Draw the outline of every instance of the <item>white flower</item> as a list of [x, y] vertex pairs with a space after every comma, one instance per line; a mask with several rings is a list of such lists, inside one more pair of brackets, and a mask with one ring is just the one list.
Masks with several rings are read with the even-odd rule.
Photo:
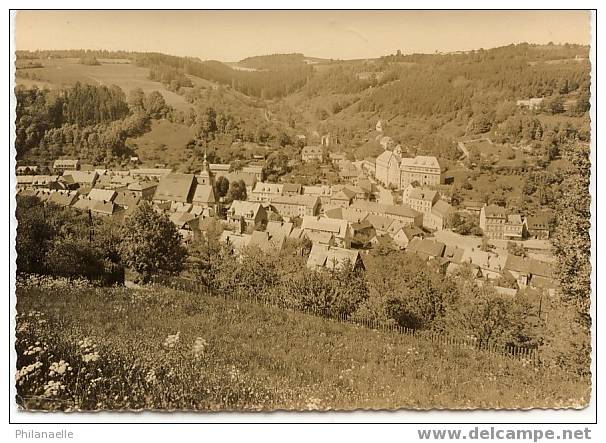
[[50, 374], [51, 376], [55, 374], [63, 375], [69, 367], [69, 364], [63, 360], [58, 361], [60, 362], [55, 362], [51, 363], [49, 370], [50, 370]]
[[205, 339], [198, 337], [195, 341], [193, 347], [193, 352], [195, 357], [198, 358], [203, 357], [205, 352], [208, 345], [207, 341]]
[[175, 347], [179, 342], [180, 338], [180, 332], [179, 330], [176, 334], [172, 335], [168, 335], [163, 344], [163, 346], [169, 349], [171, 349]]
[[82, 359], [85, 363], [94, 362], [98, 360], [99, 359], [99, 355], [98, 352], [94, 351], [96, 352], [91, 352], [84, 355], [83, 355]]

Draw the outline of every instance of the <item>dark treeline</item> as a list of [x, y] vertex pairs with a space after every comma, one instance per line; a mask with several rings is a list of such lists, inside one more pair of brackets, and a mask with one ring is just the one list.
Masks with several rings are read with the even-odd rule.
[[143, 67], [162, 66], [168, 66], [177, 69], [186, 74], [230, 86], [236, 90], [247, 95], [270, 99], [283, 96], [296, 91], [304, 85], [313, 68], [310, 66], [304, 65], [273, 71], [237, 71], [218, 61], [199, 61], [198, 59], [172, 56], [156, 53], [136, 54], [134, 59], [136, 64]]
[[133, 56], [134, 52], [120, 50], [118, 51], [100, 50], [79, 49], [75, 49], [71, 50], [45, 50], [27, 51], [17, 50], [16, 55], [17, 59], [31, 59], [54, 58], [88, 58], [90, 57], [106, 59], [129, 59]]
[[481, 100], [496, 103], [500, 101], [534, 97], [546, 97], [556, 94], [569, 94], [577, 92], [588, 98], [590, 80], [588, 67], [582, 63], [553, 65], [539, 64], [531, 66], [523, 62], [509, 62], [502, 59], [481, 63], [471, 63], [425, 64], [409, 67], [402, 71], [401, 78], [376, 90], [373, 94], [360, 100], [359, 109], [363, 111], [380, 111], [427, 116], [457, 112]]
[[277, 70], [305, 64], [304, 55], [300, 53], [293, 53], [289, 54], [275, 54], [259, 56], [248, 57], [238, 62], [240, 65], [246, 67], [261, 70]]
[[178, 69], [167, 65], [150, 65], [149, 79], [163, 83], [169, 90], [177, 91], [182, 87], [192, 87], [193, 85], [190, 79], [182, 72]]
[[361, 92], [368, 88], [377, 84], [377, 80], [362, 80], [358, 78], [352, 67], [337, 66], [317, 74], [310, 78], [305, 88], [305, 93], [309, 96], [317, 96], [323, 94], [330, 93], [349, 94]]
[[107, 122], [123, 118], [129, 113], [124, 92], [118, 86], [101, 86], [83, 85], [77, 82], [73, 87], [67, 90], [64, 97], [63, 116], [65, 122], [68, 123], [83, 126]]
[[78, 83], [73, 87], [63, 91], [17, 88], [15, 92], [17, 97], [16, 120], [16, 142], [17, 158], [22, 158], [29, 153], [45, 161], [67, 154], [77, 155], [94, 162], [107, 161], [128, 155], [130, 152], [126, 145], [126, 139], [146, 132], [149, 128], [149, 119], [165, 115], [167, 108], [161, 95], [154, 91], [146, 96], [141, 92], [143, 105], [140, 109], [127, 104], [125, 96], [121, 89], [117, 87], [82, 85]]
[[589, 58], [589, 47], [576, 44], [555, 45], [551, 43], [546, 45], [542, 45], [525, 43], [521, 43], [488, 49], [482, 49], [444, 54], [417, 54], [419, 53], [405, 55], [401, 54], [385, 56], [380, 60], [391, 62], [406, 62], [421, 63], [437, 61], [478, 62], [482, 62], [496, 58], [511, 59], [522, 59], [541, 60], [545, 61], [569, 59], [577, 57]]

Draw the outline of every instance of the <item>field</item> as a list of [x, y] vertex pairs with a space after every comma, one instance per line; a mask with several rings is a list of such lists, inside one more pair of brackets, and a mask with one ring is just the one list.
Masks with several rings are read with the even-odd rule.
[[207, 410], [230, 409], [350, 409], [367, 408], [492, 408], [577, 407], [588, 402], [589, 386], [553, 369], [549, 370], [477, 351], [434, 344], [408, 336], [377, 331], [265, 306], [164, 289], [93, 288], [64, 281], [33, 281], [18, 283], [17, 304], [18, 403], [25, 408], [66, 409], [128, 408], [193, 409]]
[[[173, 92], [166, 90], [162, 84], [148, 79], [148, 69], [127, 63], [102, 63], [98, 66], [92, 66], [80, 64], [77, 59], [51, 59], [49, 60], [35, 60], [45, 66], [41, 68], [20, 69], [16, 81], [17, 85], [46, 87], [50, 89], [71, 86], [77, 82], [98, 85], [118, 85], [126, 94], [136, 88], [141, 88], [146, 94], [152, 91], [159, 91], [169, 105], [177, 109], [185, 110], [191, 107], [183, 97]], [[29, 75], [30, 79], [20, 76], [25, 73]]]
[[175, 166], [182, 164], [187, 164], [189, 160], [189, 155], [185, 149], [188, 142], [194, 138], [195, 134], [195, 130], [191, 127], [171, 122], [167, 120], [153, 120], [151, 130], [140, 137], [129, 139], [129, 143], [135, 150], [141, 161], [148, 166], [153, 166], [157, 163], [164, 163], [168, 165]]

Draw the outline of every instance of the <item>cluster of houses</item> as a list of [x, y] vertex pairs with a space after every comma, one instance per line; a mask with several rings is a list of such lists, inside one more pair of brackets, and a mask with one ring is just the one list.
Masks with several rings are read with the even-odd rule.
[[[464, 263], [472, 264], [483, 278], [495, 278], [507, 271], [515, 277], [521, 288], [550, 280], [546, 266], [512, 260], [508, 263], [487, 253], [460, 250], [454, 245], [449, 246], [427, 238], [430, 232], [446, 229], [448, 220], [454, 210], [445, 197], [435, 188], [444, 182], [444, 170], [437, 158], [424, 156], [403, 159], [400, 148], [381, 137], [387, 149], [374, 161], [352, 162], [341, 152], [325, 153], [325, 142], [320, 146], [305, 146], [302, 151], [302, 162], [330, 162], [339, 172], [340, 184], [307, 186], [296, 183], [272, 183], [264, 181], [264, 165], [254, 164], [233, 172], [231, 165], [208, 163], [205, 157], [200, 173], [194, 174], [177, 173], [165, 167], [112, 170], [94, 167], [72, 159], [57, 159], [51, 169], [43, 170], [36, 166], [19, 166], [17, 173], [17, 191], [62, 206], [68, 206], [95, 215], [126, 219], [142, 201], [149, 201], [158, 212], [166, 214], [187, 242], [204, 233], [211, 220], [219, 220], [225, 227], [220, 239], [237, 252], [254, 245], [265, 251], [280, 251], [289, 240], [307, 239], [312, 245], [308, 261], [309, 268], [336, 268], [348, 263], [355, 268], [363, 267], [362, 250], [381, 245], [408, 250], [425, 258], [440, 260], [446, 273]], [[520, 239], [529, 234], [538, 238], [549, 238], [548, 220], [506, 213], [502, 208], [465, 201], [462, 209], [477, 215], [480, 226], [489, 239]], [[247, 200], [228, 201], [216, 195], [215, 180], [222, 175], [230, 182], [243, 181], [247, 191]]]
[[[483, 281], [491, 281], [503, 279], [516, 282], [518, 288], [522, 289], [531, 288], [553, 294], [559, 284], [553, 265], [550, 263], [527, 257], [522, 257], [511, 254], [501, 254], [491, 251], [484, 251], [479, 248], [461, 248], [453, 244], [449, 245], [432, 239], [418, 237], [411, 240], [407, 247], [407, 251], [415, 254], [425, 260], [435, 260], [442, 272], [448, 274], [455, 272], [463, 266], [469, 266], [475, 277]], [[515, 295], [518, 290], [496, 285], [498, 292], [509, 295]]]

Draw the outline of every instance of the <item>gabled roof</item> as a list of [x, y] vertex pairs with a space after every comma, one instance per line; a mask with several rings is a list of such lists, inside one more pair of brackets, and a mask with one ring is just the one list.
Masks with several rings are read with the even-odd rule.
[[153, 199], [156, 200], [168, 201], [187, 202], [191, 197], [195, 183], [195, 176], [192, 174], [187, 174], [171, 173], [162, 177], [156, 189]]
[[367, 179], [361, 179], [357, 181], [358, 185], [358, 186], [363, 192], [368, 193], [372, 193], [373, 191], [373, 185], [371, 181]]
[[333, 219], [337, 219], [346, 220], [353, 223], [360, 222], [364, 220], [369, 214], [363, 211], [358, 211], [350, 208], [334, 207], [335, 208], [326, 209], [324, 212], [324, 217]]
[[113, 201], [115, 203], [122, 206], [129, 208], [138, 205], [141, 200], [141, 196], [140, 196], [134, 192], [121, 191], [116, 193], [117, 194]]
[[346, 220], [342, 220], [325, 218], [320, 218], [312, 216], [304, 216], [302, 221], [301, 228], [304, 231], [308, 231], [306, 230], [329, 232], [340, 238], [344, 238], [348, 232], [348, 223]]
[[107, 215], [113, 215], [120, 211], [122, 211], [124, 208], [112, 202], [95, 201], [90, 209], [92, 212], [99, 213]]
[[421, 215], [421, 213], [405, 205], [385, 205], [385, 213], [388, 215], [394, 215], [398, 216], [411, 218], [415, 218]]
[[432, 257], [441, 257], [443, 253], [445, 248], [445, 244], [443, 243], [427, 239], [422, 239], [418, 237], [414, 237], [408, 245], [407, 250], [415, 253]]
[[331, 199], [332, 200], [349, 201], [355, 197], [355, 192], [345, 187], [335, 193], [332, 194]]
[[74, 208], [79, 210], [86, 211], [92, 208], [95, 202], [95, 201], [85, 197], [86, 198], [81, 198], [75, 202], [72, 206]]
[[397, 235], [400, 231], [404, 234], [409, 241], [415, 237], [423, 237], [423, 231], [417, 227], [413, 225], [408, 225], [402, 226], [402, 224], [396, 221], [391, 225], [397, 225], [398, 229], [392, 232], [392, 226], [388, 229], [388, 233], [393, 236]]
[[70, 206], [75, 203], [78, 198], [77, 193], [69, 193], [69, 194], [61, 192], [53, 192], [46, 201], [52, 203], [62, 206]]
[[387, 231], [394, 222], [394, 220], [390, 218], [379, 215], [370, 214], [364, 219], [371, 223], [375, 230], [382, 231]]
[[530, 274], [534, 276], [539, 276], [551, 279], [555, 278], [555, 275], [553, 267], [550, 263], [544, 262], [531, 258], [525, 258], [516, 256], [512, 254], [509, 254], [505, 264], [505, 269], [522, 273]]
[[334, 237], [333, 233], [328, 232], [316, 231], [306, 231], [303, 235], [309, 239], [313, 243], [326, 244], [326, 245], [330, 244]]
[[296, 227], [294, 228], [293, 228], [288, 237], [291, 239], [300, 239], [302, 235], [303, 231], [302, 232], [301, 228]]
[[507, 222], [510, 224], [523, 224], [523, 222], [522, 218], [520, 214], [508, 214], [507, 217]]
[[283, 184], [274, 183], [262, 182], [257, 182], [254, 187], [253, 192], [256, 193], [271, 193], [281, 195], [283, 191]]
[[301, 193], [302, 185], [297, 183], [284, 183], [283, 186], [283, 192], [286, 193], [295, 193], [299, 194]]
[[128, 184], [128, 190], [133, 191], [143, 191], [148, 189], [157, 187], [158, 183], [154, 181], [136, 181]]
[[250, 237], [248, 245], [250, 247], [257, 247], [264, 252], [268, 253], [278, 251], [282, 249], [284, 242], [284, 238], [283, 236], [273, 239], [270, 237], [269, 233], [262, 231], [253, 231]]
[[465, 250], [456, 246], [446, 245], [443, 254], [443, 258], [454, 263], [461, 263], [464, 255]]
[[251, 235], [245, 234], [236, 234], [230, 231], [223, 231], [220, 237], [220, 241], [223, 243], [229, 244], [234, 250], [238, 251], [242, 251], [249, 243]]
[[116, 191], [112, 190], [92, 188], [88, 194], [88, 198], [92, 200], [101, 201], [111, 202], [115, 199], [117, 195]]
[[176, 225], [179, 229], [181, 229], [190, 222], [195, 219], [196, 219], [196, 216], [188, 212], [176, 212], [172, 214], [171, 214], [169, 218], [172, 223]]
[[505, 268], [506, 257], [501, 255], [474, 249], [475, 250], [465, 249], [463, 256], [462, 255], [461, 261], [476, 265], [483, 269], [488, 269], [497, 272], [502, 272]]
[[266, 228], [266, 232], [272, 237], [277, 237], [281, 235], [287, 237], [290, 235], [293, 229], [293, 223], [288, 222], [268, 221]]
[[321, 268], [334, 269], [339, 269], [347, 263], [353, 267], [362, 262], [358, 251], [330, 246], [317, 243], [313, 243], [311, 251], [307, 263], [307, 267], [313, 269]]
[[82, 183], [91, 185], [95, 183], [95, 182], [98, 177], [97, 171], [66, 171], [62, 177], [66, 179], [69, 175], [75, 183]]
[[400, 165], [402, 168], [415, 167], [426, 167], [437, 168], [442, 170], [442, 166], [441, 166], [439, 161], [436, 157], [432, 156], [417, 156], [413, 158], [403, 158]]
[[504, 208], [498, 206], [493, 204], [494, 205], [489, 205], [484, 207], [483, 209], [484, 209], [485, 216], [495, 218], [506, 218], [506, 212]]
[[257, 213], [261, 208], [261, 204], [252, 202], [236, 200], [231, 203], [231, 205], [228, 214], [233, 217], [239, 217], [241, 216], [247, 218], [255, 218]]
[[319, 197], [315, 196], [307, 195], [295, 195], [293, 196], [278, 196], [271, 199], [272, 204], [294, 205], [297, 206], [304, 206], [308, 208], [315, 208], [320, 202]]
[[433, 201], [437, 194], [435, 190], [424, 188], [412, 188], [408, 194], [408, 198], [413, 199], [425, 201]]
[[432, 208], [431, 212], [435, 215], [444, 218], [448, 216], [452, 211], [453, 210], [452, 206], [448, 203], [442, 200], [438, 200]]
[[378, 202], [380, 204], [393, 204], [395, 200], [393, 194], [390, 190], [381, 188], [379, 191]]
[[215, 199], [213, 187], [210, 185], [204, 185], [198, 184], [195, 191], [192, 202], [196, 203], [211, 204], [215, 203]]
[[479, 210], [484, 206], [484, 203], [480, 201], [466, 200], [461, 203], [462, 208], [470, 208], [474, 209]]
[[323, 185], [325, 186], [304, 186], [303, 189], [303, 195], [312, 195], [325, 196], [329, 196], [332, 194], [332, 190], [330, 186]]
[[161, 168], [139, 168], [137, 169], [133, 169], [130, 171], [133, 176], [143, 175], [148, 176], [155, 176], [160, 177], [165, 176], [171, 173], [173, 169]]
[[375, 163], [390, 164], [388, 163], [395, 162], [399, 164], [401, 160], [400, 156], [399, 156], [392, 151], [388, 150], [385, 150], [384, 152], [379, 155], [376, 159]]
[[540, 215], [530, 216], [526, 218], [526, 222], [528, 229], [539, 230], [537, 229], [544, 230], [549, 230], [549, 223], [550, 219], [548, 215], [544, 214]]

